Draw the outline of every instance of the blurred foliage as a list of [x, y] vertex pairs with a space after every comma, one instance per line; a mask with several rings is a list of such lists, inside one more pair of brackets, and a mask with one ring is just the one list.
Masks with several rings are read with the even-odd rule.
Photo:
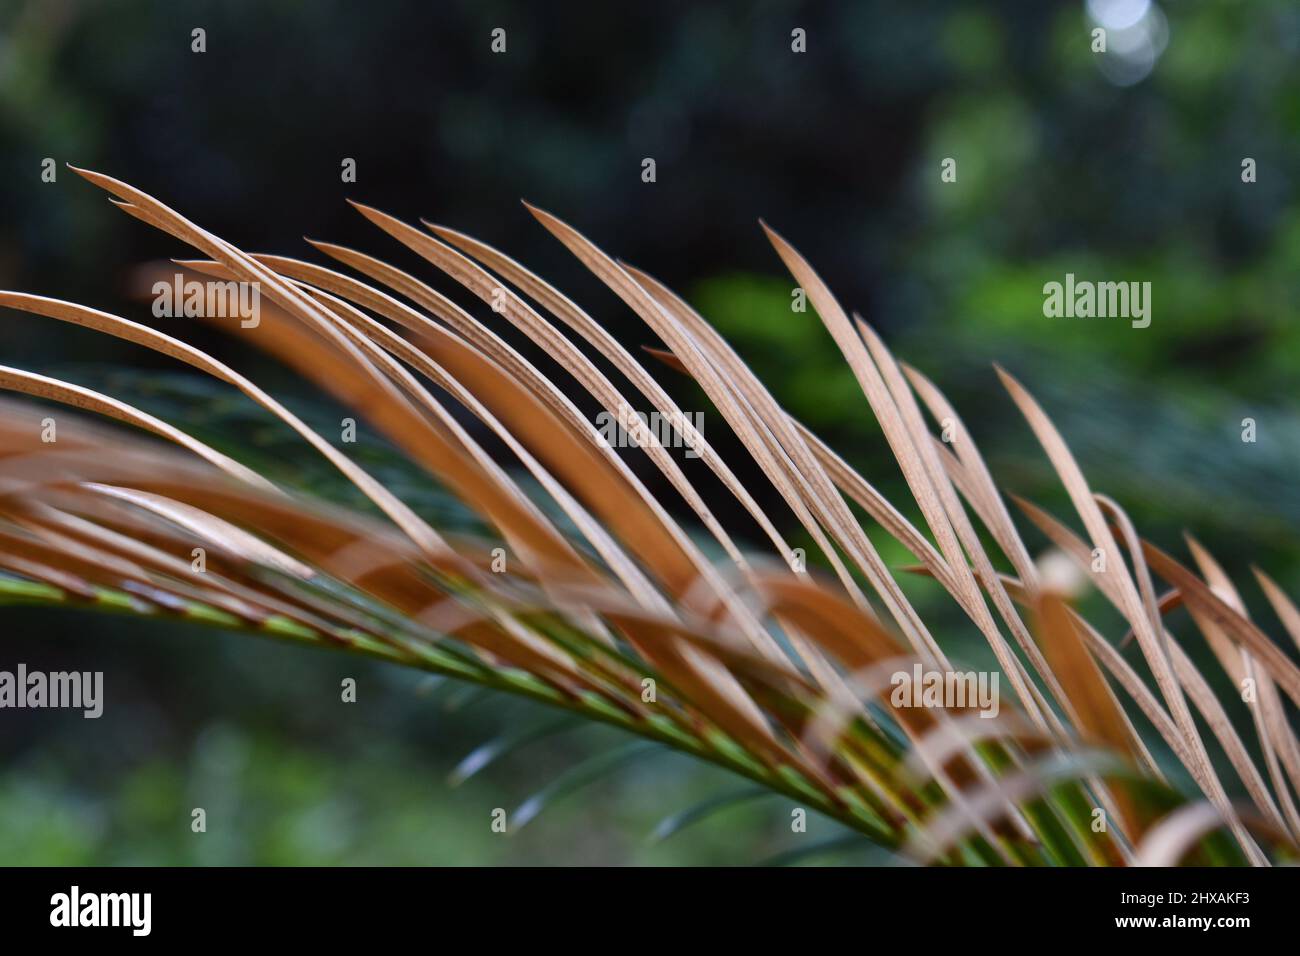
[[[593, 755], [613, 754], [627, 742], [617, 730], [582, 724], [557, 729], [553, 713], [537, 705], [396, 667], [235, 635], [187, 631], [167, 622], [106, 620], [97, 615], [69, 614], [71, 625], [94, 625], [94, 646], [75, 649], [62, 640], [46, 653], [26, 655], [51, 668], [103, 669], [106, 704], [103, 717], [87, 722], [79, 712], [5, 712], [0, 739], [6, 758], [0, 777], [0, 864], [158, 865], [713, 864], [752, 862], [847, 834], [840, 825], [812, 816], [806, 834], [790, 834], [790, 802], [769, 794], [706, 819], [660, 843], [650, 838], [659, 820], [737, 786], [730, 774], [656, 746], [619, 772], [550, 796], [539, 818], [515, 830], [520, 806]], [[448, 778], [461, 757], [502, 735], [530, 725], [549, 731], [454, 787]], [[7, 607], [16, 647], [49, 621], [46, 613]], [[883, 857], [858, 837], [852, 846], [831, 857], [840, 862]], [[512, 832], [497, 834], [490, 827], [495, 808], [507, 810]], [[343, 703], [339, 684], [345, 676], [357, 680], [357, 702]], [[198, 806], [206, 812], [206, 833], [193, 833], [191, 811]]]
[[[1152, 6], [1168, 37], [1149, 75], [1126, 86], [1088, 45], [1089, 7], [1082, 2], [920, 3], [607, 4], [258, 2], [130, 3], [5, 0], [0, 18], [0, 284], [143, 316], [117, 283], [135, 263], [183, 251], [111, 209], [67, 171], [52, 185], [38, 180], [44, 156], [124, 175], [243, 247], [302, 255], [302, 233], [345, 242], [375, 238], [341, 200], [351, 195], [411, 220], [419, 214], [467, 230], [535, 266], [633, 346], [646, 332], [515, 204], [521, 195], [562, 215], [609, 249], [674, 285], [720, 328], [784, 404], [837, 447], [896, 503], [907, 494], [864, 398], [815, 314], [791, 312], [791, 284], [754, 223], [760, 214], [798, 246], [840, 296], [948, 393], [1003, 482], [1066, 515], [1064, 499], [989, 365], [998, 360], [1036, 392], [1097, 488], [1115, 495], [1149, 536], [1174, 547], [1183, 528], [1193, 529], [1243, 583], [1251, 560], [1300, 593], [1300, 405], [1300, 204], [1300, 7], [1290, 0]], [[0, 862], [733, 862], [780, 850], [781, 819], [758, 804], [729, 812], [653, 852], [638, 840], [671, 807], [727, 784], [674, 758], [610, 778], [612, 799], [574, 799], [510, 841], [493, 839], [485, 809], [519, 799], [599, 747], [590, 740], [528, 748], [516, 769], [449, 792], [440, 774], [499, 724], [489, 705], [444, 716], [381, 667], [363, 700], [397, 699], [378, 725], [321, 705], [336, 698], [339, 663], [291, 649], [248, 650], [212, 635], [122, 633], [120, 625], [8, 615], [4, 658], [52, 668], [61, 660], [104, 660], [116, 739], [135, 741], [119, 762], [86, 760], [102, 745], [81, 726], [41, 714], [0, 721]], [[120, 394], [212, 438], [229, 416], [249, 415], [246, 446], [296, 485], [354, 503], [340, 482], [225, 394], [166, 376], [136, 375]], [[6, 360], [102, 387], [123, 366], [159, 369], [159, 360], [83, 332], [6, 314], [0, 333]], [[1045, 319], [1042, 286], [1071, 272], [1081, 279], [1151, 281], [1154, 321], [1139, 331], [1122, 319]], [[414, 475], [380, 474], [421, 512], [455, 522], [457, 508]], [[733, 459], [741, 450], [690, 384], [664, 373], [688, 409], [706, 409], [705, 433]], [[266, 381], [266, 365], [211, 331], [185, 329], [186, 337]], [[198, 790], [222, 795], [205, 841], [173, 812]], [[775, 495], [755, 482], [754, 490], [804, 546]], [[506, 27], [509, 54], [491, 56], [488, 32]], [[250, 660], [274, 665], [250, 698]], [[791, 27], [808, 30], [808, 54], [789, 53]], [[386, 469], [383, 447], [358, 448], [368, 468]], [[341, 158], [358, 159], [358, 184], [339, 183]], [[189, 52], [194, 26], [208, 30], [208, 54]], [[658, 183], [639, 181], [643, 156], [658, 160]], [[1258, 182], [1241, 183], [1241, 159], [1257, 160]], [[1258, 443], [1239, 440], [1244, 417], [1257, 420]], [[957, 159], [957, 182], [940, 182], [940, 162]]]

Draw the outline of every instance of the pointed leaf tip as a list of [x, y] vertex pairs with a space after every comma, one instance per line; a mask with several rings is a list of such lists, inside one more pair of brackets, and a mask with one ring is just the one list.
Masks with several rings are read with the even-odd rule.
[[347, 201], [350, 205], [369, 220], [374, 221], [381, 219], [391, 219], [394, 218], [376, 208], [366, 204], [349, 198]]
[[872, 325], [864, 319], [858, 311], [854, 310], [851, 314], [853, 320], [860, 332], [872, 342], [883, 346], [883, 341]]
[[68, 168], [83, 178], [111, 192], [107, 184], [122, 185], [119, 181], [103, 173], [69, 164]]
[[993, 367], [1005, 389], [1014, 395], [1019, 394], [1023, 394], [1027, 395], [1027, 392], [1019, 381], [1002, 367], [999, 363], [993, 362]]
[[549, 229], [553, 227], [562, 227], [569, 228], [564, 222], [557, 217], [546, 210], [525, 200], [520, 201], [530, 213], [540, 222]]
[[422, 217], [420, 221], [425, 228], [443, 240], [453, 245], [456, 245], [456, 240], [470, 238], [464, 233], [450, 227], [436, 223]]
[[523, 204], [529, 213], [536, 219], [545, 225], [554, 220], [554, 217], [546, 211], [530, 203], [523, 201]]

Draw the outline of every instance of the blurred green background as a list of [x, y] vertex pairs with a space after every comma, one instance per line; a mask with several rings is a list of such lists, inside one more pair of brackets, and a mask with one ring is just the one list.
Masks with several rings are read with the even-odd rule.
[[[313, 257], [302, 235], [354, 244], [432, 280], [431, 270], [355, 216], [344, 197], [456, 227], [500, 247], [554, 282], [630, 346], [659, 343], [517, 204], [521, 196], [565, 218], [606, 249], [666, 280], [724, 332], [788, 408], [826, 438], [898, 504], [908, 500], [898, 471], [853, 378], [814, 313], [791, 313], [792, 284], [755, 223], [761, 215], [801, 250], [841, 299], [949, 394], [1004, 485], [1066, 515], [1053, 475], [990, 367], [997, 360], [1032, 389], [1068, 439], [1094, 487], [1119, 499], [1145, 534], [1181, 554], [1180, 532], [1193, 529], [1243, 585], [1254, 561], [1299, 593], [1300, 339], [1300, 8], [1293, 0], [944, 3], [561, 4], [384, 2], [0, 2], [0, 286], [59, 296], [151, 322], [124, 289], [133, 265], [189, 251], [116, 211], [67, 169], [42, 183], [43, 158], [89, 166], [131, 181], [242, 248]], [[744, 804], [660, 845], [645, 838], [659, 818], [741, 784], [672, 754], [643, 755], [551, 807], [515, 837], [492, 834], [488, 818], [626, 743], [602, 729], [567, 728], [522, 747], [458, 789], [445, 780], [460, 757], [504, 730], [547, 727], [546, 712], [388, 668], [229, 635], [84, 616], [5, 610], [0, 667], [104, 669], [108, 707], [99, 722], [49, 712], [0, 715], [0, 863], [738, 863], [768, 858], [794, 846], [787, 805], [775, 796]], [[0, 318], [4, 362], [112, 389], [208, 437], [246, 409], [141, 350], [9, 311]], [[1081, 279], [1151, 282], [1152, 324], [1043, 317], [1042, 286], [1070, 271]], [[275, 366], [203, 328], [183, 333], [310, 414], [330, 407]], [[809, 546], [699, 392], [667, 371], [664, 378], [797, 542]], [[978, 641], [925, 581], [907, 585], [951, 647], [987, 666]], [[422, 510], [455, 517], [455, 508], [395, 464], [387, 476]], [[352, 503], [330, 475], [295, 450], [286, 479]], [[240, 433], [272, 463], [289, 440], [262, 419]], [[716, 494], [718, 510], [757, 545], [755, 528]], [[190, 833], [190, 807], [208, 809], [208, 834]], [[358, 678], [358, 703], [339, 702], [339, 680]], [[877, 860], [867, 849], [840, 850], [837, 862]], [[1090, 32], [1108, 28], [1108, 52], [1092, 53]], [[508, 31], [504, 56], [488, 49], [494, 27]], [[839, 831], [813, 818], [809, 834], [832, 841]], [[357, 183], [340, 182], [342, 159], [357, 160]], [[190, 52], [193, 28], [207, 30], [207, 53]], [[793, 28], [807, 31], [807, 53], [791, 52]], [[656, 159], [657, 182], [641, 181], [642, 158]], [[941, 161], [956, 159], [957, 181], [941, 182]], [[1257, 421], [1257, 442], [1240, 440], [1245, 417]], [[1241, 182], [1245, 157], [1256, 161], [1257, 182]]]

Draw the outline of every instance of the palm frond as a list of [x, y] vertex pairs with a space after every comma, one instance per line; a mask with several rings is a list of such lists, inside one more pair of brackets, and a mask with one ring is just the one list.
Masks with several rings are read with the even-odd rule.
[[[1250, 619], [1228, 577], [1201, 545], [1190, 542], [1199, 575], [1144, 539], [1118, 503], [1093, 491], [1048, 415], [1016, 379], [998, 371], [1061, 480], [1084, 532], [1023, 501], [1020, 509], [1120, 614], [1142, 657], [1134, 663], [1084, 617], [1052, 558], [1036, 564], [969, 432], [934, 382], [897, 359], [865, 321], [849, 316], [795, 248], [765, 225], [768, 238], [847, 359], [913, 498], [895, 505], [785, 408], [703, 316], [651, 275], [610, 257], [558, 217], [529, 206], [536, 219], [621, 298], [668, 349], [651, 354], [696, 381], [771, 486], [783, 512], [770, 513], [640, 361], [567, 296], [496, 249], [428, 221], [425, 232], [363, 205], [359, 213], [483, 302], [559, 365], [553, 380], [484, 322], [421, 279], [367, 254], [321, 241], [312, 246], [365, 279], [287, 256], [247, 254], [134, 187], [99, 173], [78, 170], [129, 214], [187, 243], [206, 258], [179, 261], [191, 275], [258, 283], [264, 305], [257, 326], [233, 330], [348, 406], [482, 521], [484, 535], [437, 527], [256, 383], [181, 340], [120, 316], [38, 295], [0, 292], [0, 305], [112, 335], [174, 359], [255, 401], [362, 492], [378, 517], [308, 498], [121, 398], [18, 369], [0, 368], [0, 388], [114, 419], [165, 441], [135, 439], [78, 416], [59, 416], [56, 441], [42, 440], [43, 406], [0, 402], [0, 601], [174, 617], [368, 655], [536, 700], [722, 766], [918, 861], [952, 864], [1114, 864], [1181, 861], [1266, 864], [1296, 857], [1300, 752], [1283, 695], [1300, 704], [1300, 667]], [[879, 531], [909, 551], [986, 643], [1012, 693], [995, 720], [967, 706], [901, 707], [890, 690], [898, 673], [954, 673], [956, 667], [867, 532]], [[674, 496], [661, 502], [579, 408], [577, 398], [617, 415], [638, 400], [662, 415], [766, 536], [768, 551], [746, 546], [718, 517], [659, 435], [641, 432], [635, 452], [666, 480]], [[1165, 616], [1181, 603], [1234, 687], [1252, 681], [1251, 724], [1238, 728]], [[641, 746], [613, 751], [557, 780], [521, 807], [514, 825], [526, 823], [545, 803], [643, 753]], [[467, 775], [542, 732], [516, 731], [470, 754], [458, 772]], [[807, 572], [779, 528], [792, 522], [806, 532], [832, 576]], [[1271, 579], [1255, 573], [1289, 635], [1300, 643], [1300, 612]], [[664, 820], [669, 833], [755, 792], [744, 789]], [[565, 330], [596, 350], [624, 384], [581, 351]], [[504, 460], [482, 446], [476, 432], [500, 439]], [[1218, 773], [1209, 741], [1221, 750], [1231, 776]], [[1174, 757], [1169, 767], [1152, 755], [1157, 739]], [[725, 557], [711, 562], [700, 537]]]

